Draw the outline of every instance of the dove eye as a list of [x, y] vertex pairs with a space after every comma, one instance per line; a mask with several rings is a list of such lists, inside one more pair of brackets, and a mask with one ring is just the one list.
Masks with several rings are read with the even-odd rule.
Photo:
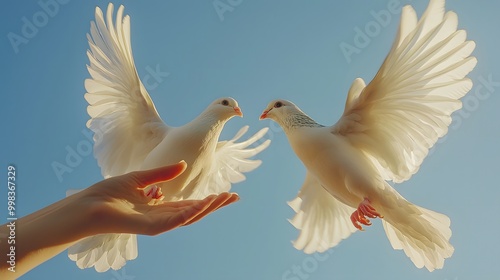
[[223, 100], [221, 103], [222, 105], [226, 106], [230, 105], [229, 104], [228, 100]]
[[276, 102], [274, 106], [275, 108], [279, 108], [283, 106], [283, 103], [279, 101], [277, 102]]

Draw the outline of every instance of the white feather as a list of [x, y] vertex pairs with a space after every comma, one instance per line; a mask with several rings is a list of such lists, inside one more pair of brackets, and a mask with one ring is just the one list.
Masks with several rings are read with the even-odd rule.
[[451, 114], [462, 106], [460, 99], [472, 88], [472, 82], [466, 77], [476, 64], [476, 59], [470, 56], [475, 46], [474, 42], [466, 40], [466, 33], [462, 30], [457, 31], [458, 21], [456, 13], [444, 11], [444, 0], [430, 0], [429, 5], [419, 21], [414, 10], [409, 5], [403, 8], [400, 27], [391, 50], [375, 77], [368, 85], [360, 78], [354, 80], [348, 93], [344, 112], [340, 120], [329, 128], [318, 124], [291, 102], [284, 100], [272, 101], [262, 115], [276, 120], [283, 128], [294, 151], [307, 168], [307, 177], [298, 197], [289, 203], [296, 213], [291, 223], [302, 232], [294, 244], [296, 248], [308, 253], [324, 251], [352, 233], [353, 228], [349, 220], [351, 214], [365, 198], [383, 217], [384, 228], [393, 248], [402, 250], [418, 268], [425, 267], [430, 271], [443, 267], [445, 259], [453, 255], [454, 249], [449, 241], [451, 237], [450, 220], [447, 216], [423, 208], [410, 203], [385, 181], [403, 182], [416, 173], [429, 150], [439, 138], [445, 135], [451, 122]]
[[381, 171], [385, 179], [400, 182], [407, 180], [416, 172], [430, 149], [438, 139], [446, 134], [451, 121], [451, 114], [461, 108], [461, 98], [472, 88], [472, 82], [465, 76], [476, 66], [476, 59], [469, 56], [476, 45], [471, 41], [466, 41], [465, 31], [461, 30], [457, 31], [457, 15], [452, 12], [444, 13], [444, 0], [431, 0], [421, 19], [415, 25], [414, 10], [408, 6], [403, 9], [399, 35], [396, 39], [391, 50], [374, 79], [360, 93], [360, 88], [363, 83], [359, 78], [355, 80], [352, 87], [356, 89], [356, 95], [349, 94], [343, 116], [332, 129], [334, 133], [344, 135], [352, 145], [365, 153]]
[[[113, 23], [113, 4], [109, 4], [105, 18], [100, 8], [96, 7], [95, 22], [91, 23], [90, 34], [87, 34], [89, 49], [87, 53], [90, 63], [87, 68], [92, 78], [85, 81], [86, 94], [85, 98], [89, 104], [87, 111], [91, 118], [86, 124], [94, 133], [94, 154], [105, 178], [124, 174], [131, 171], [155, 168], [185, 160], [188, 164], [186, 171], [174, 180], [161, 184], [165, 200], [177, 200], [189, 198], [201, 199], [209, 194], [229, 191], [232, 183], [242, 182], [245, 178], [243, 173], [251, 171], [260, 165], [260, 161], [249, 159], [268, 147], [270, 139], [255, 147], [248, 147], [263, 137], [267, 130], [263, 129], [251, 138], [240, 143], [235, 143], [249, 128], [244, 126], [233, 140], [217, 143], [219, 136], [224, 124], [230, 117], [220, 115], [210, 106], [193, 121], [182, 127], [169, 127], [161, 119], [148, 93], [139, 79], [134, 63], [130, 41], [130, 18], [123, 15], [124, 6], [120, 6]], [[68, 255], [81, 269], [93, 267], [99, 272], [104, 272], [110, 268], [116, 270], [124, 266], [127, 260], [135, 259], [138, 254], [136, 234], [105, 234], [86, 238], [68, 249]]]
[[340, 241], [349, 237], [356, 229], [350, 221], [349, 216], [355, 209], [345, 204], [340, 202], [328, 193], [314, 177], [311, 173], [307, 172], [305, 180], [297, 197], [287, 204], [297, 213], [290, 222], [292, 225], [301, 231], [297, 240], [293, 243], [295, 248], [309, 254], [316, 252], [323, 252], [332, 247], [336, 246]]

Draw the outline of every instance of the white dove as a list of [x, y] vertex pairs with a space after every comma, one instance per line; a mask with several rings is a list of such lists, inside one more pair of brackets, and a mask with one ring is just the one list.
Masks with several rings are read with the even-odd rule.
[[301, 233], [293, 245], [306, 253], [322, 252], [334, 246], [358, 229], [362, 229], [360, 224], [371, 225], [369, 218], [383, 218], [383, 225], [389, 240], [394, 249], [402, 249], [418, 268], [426, 267], [430, 271], [443, 267], [445, 259], [453, 254], [455, 248], [448, 242], [451, 236], [450, 219], [445, 215], [414, 205], [401, 196], [387, 181], [398, 183], [407, 180], [418, 171], [420, 165], [438, 138], [445, 135], [452, 120], [450, 115], [462, 106], [460, 99], [472, 88], [472, 81], [465, 77], [476, 65], [476, 59], [470, 56], [476, 43], [466, 40], [466, 31], [457, 29], [457, 15], [453, 12], [445, 13], [444, 0], [432, 0], [419, 21], [412, 6], [405, 6], [402, 11], [400, 26], [393, 46], [374, 79], [367, 86], [360, 77], [354, 81], [348, 93], [345, 110], [339, 121], [334, 126], [324, 126], [317, 123], [291, 102], [283, 100], [272, 100], [259, 119], [269, 118], [277, 122], [284, 130], [292, 148], [307, 169], [306, 177], [297, 198], [288, 203], [297, 213], [291, 222]]
[[[90, 49], [87, 53], [90, 61], [89, 72], [92, 78], [85, 81], [86, 92], [85, 97], [89, 104], [88, 111], [91, 118], [86, 125], [94, 132], [94, 154], [105, 178], [122, 174], [132, 171], [149, 169], [176, 163], [182, 160], [186, 161], [188, 168], [174, 180], [162, 184], [149, 191], [154, 198], [164, 197], [167, 201], [204, 198], [210, 194], [229, 191], [231, 184], [243, 181], [246, 177], [241, 173], [252, 171], [260, 165], [261, 161], [249, 159], [266, 148], [271, 143], [269, 139], [253, 148], [248, 147], [266, 135], [266, 127], [244, 142], [235, 143], [249, 128], [244, 126], [232, 140], [217, 142], [225, 123], [234, 116], [242, 116], [237, 101], [228, 97], [215, 100], [199, 116], [189, 123], [180, 127], [168, 127], [160, 118], [150, 97], [139, 78], [134, 63], [130, 41], [130, 16], [123, 17], [124, 6], [119, 6], [115, 25], [113, 21], [113, 5], [109, 4], [105, 21], [101, 9], [97, 6], [95, 14], [96, 22], [91, 22], [90, 35], [87, 35]], [[136, 236], [131, 234], [108, 234], [91, 237], [83, 240], [71, 247], [68, 252], [70, 258], [81, 268], [95, 267], [98, 272], [121, 268], [127, 260], [135, 259], [138, 254]]]

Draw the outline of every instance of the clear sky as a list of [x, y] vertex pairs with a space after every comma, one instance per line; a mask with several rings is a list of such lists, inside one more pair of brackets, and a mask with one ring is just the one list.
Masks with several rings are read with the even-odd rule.
[[[452, 221], [454, 256], [446, 261], [444, 269], [433, 272], [416, 268], [403, 252], [392, 250], [379, 221], [365, 231], [356, 233], [326, 254], [311, 256], [292, 248], [291, 242], [299, 233], [287, 220], [294, 213], [285, 203], [295, 197], [305, 176], [305, 169], [293, 153], [284, 134], [273, 122], [257, 120], [269, 100], [277, 98], [290, 99], [321, 124], [332, 125], [342, 113], [348, 88], [357, 76], [370, 82], [390, 48], [398, 25], [400, 7], [412, 3], [420, 16], [428, 1], [391, 0], [311, 1], [290, 0], [284, 1], [253, 0], [159, 1], [117, 1], [131, 17], [132, 46], [139, 75], [149, 82], [148, 89], [162, 117], [168, 125], [182, 125], [191, 120], [216, 98], [230, 95], [239, 101], [246, 118], [229, 120], [221, 136], [226, 140], [242, 126], [248, 124], [252, 133], [265, 126], [271, 126], [272, 145], [257, 157], [265, 161], [260, 168], [249, 174], [245, 182], [234, 185], [232, 189], [240, 194], [241, 200], [194, 225], [154, 237], [139, 236], [139, 258], [127, 263], [124, 270], [99, 274], [93, 269], [81, 270], [63, 253], [25, 275], [22, 279], [239, 279], [244, 280], [267, 279], [437, 279], [497, 279], [500, 271], [498, 254], [500, 250], [498, 217], [500, 189], [498, 185], [500, 150], [498, 144], [500, 124], [498, 107], [500, 87], [499, 19], [500, 2], [492, 0], [468, 1], [448, 0], [447, 9], [458, 12], [459, 24], [477, 44], [474, 54], [480, 62], [470, 76], [476, 85], [465, 98], [465, 107], [453, 116], [455, 120], [446, 138], [435, 147], [416, 175], [396, 188], [409, 200], [419, 205], [448, 215]], [[41, 0], [37, 1], [5, 1], [1, 10], [2, 102], [1, 119], [1, 184], [0, 223], [7, 222], [6, 177], [8, 164], [15, 164], [18, 170], [18, 215], [23, 216], [64, 197], [67, 189], [86, 187], [102, 179], [96, 161], [89, 151], [84, 81], [87, 77], [86, 37], [96, 4], [105, 9], [108, 1]], [[52, 167], [58, 163], [67, 166], [69, 172], [57, 175]], [[348, 46], [354, 53], [346, 54], [340, 46]], [[213, 3], [228, 11], [217, 13]], [[43, 3], [59, 3], [55, 6], [44, 7]]]

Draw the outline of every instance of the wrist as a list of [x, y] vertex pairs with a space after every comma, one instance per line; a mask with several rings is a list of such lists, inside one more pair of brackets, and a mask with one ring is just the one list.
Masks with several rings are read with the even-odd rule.
[[[72, 213], [71, 217], [64, 215], [69, 218], [69, 223], [71, 230], [74, 234], [76, 241], [89, 236], [99, 234], [97, 222], [100, 220], [95, 218], [100, 216], [98, 212], [98, 206], [102, 203], [100, 195], [96, 194], [91, 188], [87, 188], [72, 196], [72, 200], [67, 209], [61, 209], [67, 213]], [[70, 218], [74, 217], [74, 219]]]
[[91, 230], [87, 228], [88, 220], [88, 214], [84, 208], [85, 206], [81, 199], [83, 195], [77, 196], [76, 195], [64, 199], [46, 207], [36, 212], [21, 218], [16, 221], [16, 277], [20, 276], [34, 267], [58, 254], [82, 238], [88, 235]]

